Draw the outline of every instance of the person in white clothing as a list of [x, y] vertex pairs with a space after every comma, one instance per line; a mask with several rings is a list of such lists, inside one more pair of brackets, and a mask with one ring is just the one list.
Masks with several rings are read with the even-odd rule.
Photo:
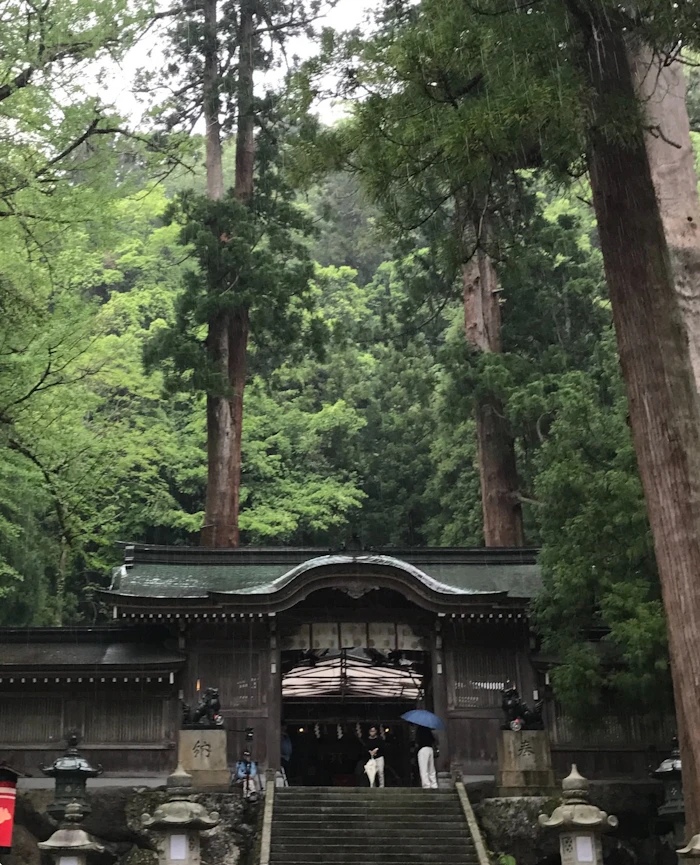
[[422, 788], [430, 789], [436, 789], [438, 788], [434, 754], [434, 748], [435, 740], [432, 731], [423, 727], [418, 727], [416, 734], [416, 743], [418, 747], [417, 759]]

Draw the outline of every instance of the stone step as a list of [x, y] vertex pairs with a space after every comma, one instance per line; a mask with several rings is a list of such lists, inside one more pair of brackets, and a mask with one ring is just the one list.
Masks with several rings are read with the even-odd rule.
[[344, 806], [385, 807], [392, 805], [405, 807], [438, 808], [448, 807], [453, 804], [453, 800], [444, 800], [428, 799], [417, 797], [393, 797], [389, 795], [385, 797], [371, 797], [363, 798], [359, 797], [335, 798], [326, 797], [290, 798], [281, 799], [276, 796], [275, 807], [282, 807], [293, 805], [301, 805], [308, 807], [320, 804], [336, 807]]
[[296, 805], [287, 807], [275, 807], [275, 814], [303, 815], [307, 814], [313, 816], [320, 813], [327, 815], [342, 815], [351, 813], [364, 814], [384, 814], [396, 817], [404, 815], [409, 819], [419, 818], [423, 815], [426, 819], [438, 817], [444, 813], [450, 816], [457, 815], [462, 816], [462, 811], [457, 808], [449, 807], [435, 809], [407, 806], [388, 805], [383, 807], [367, 806], [357, 804], [340, 807], [322, 804], [312, 807], [301, 806], [297, 803]]
[[370, 815], [374, 814], [393, 818], [403, 816], [408, 820], [414, 820], [422, 817], [427, 820], [445, 815], [451, 817], [461, 817], [462, 813], [456, 808], [424, 808], [400, 805], [388, 805], [376, 807], [370, 805], [364, 806], [360, 804], [343, 807], [337, 807], [330, 805], [318, 805], [312, 808], [301, 807], [298, 803], [287, 808], [275, 806], [275, 813], [279, 816], [285, 815], [302, 817], [307, 814], [311, 816], [337, 816], [341, 817], [347, 814]]
[[[303, 824], [292, 822], [279, 823], [275, 821], [272, 831], [272, 837], [309, 838], [310, 832], [314, 832], [315, 837], [322, 838], [338, 838], [355, 837], [359, 834], [371, 832], [376, 833], [380, 830], [385, 837], [407, 838], [418, 838], [425, 837], [426, 824], [396, 824], [392, 822], [377, 823], [358, 822], [348, 825], [343, 823], [327, 822], [312, 824], [308, 822]], [[450, 837], [471, 838], [466, 823], [458, 824], [446, 820], [438, 823], [429, 823], [430, 833], [429, 837], [449, 831]]]
[[352, 835], [363, 835], [376, 834], [382, 831], [390, 832], [396, 835], [412, 838], [428, 831], [430, 835], [450, 833], [461, 837], [469, 837], [468, 829], [464, 822], [450, 821], [445, 821], [425, 823], [395, 823], [387, 821], [378, 821], [355, 820], [349, 821], [300, 822], [294, 821], [275, 822], [273, 828], [274, 838], [277, 833], [297, 832], [316, 837], [333, 837], [342, 832]]
[[378, 834], [364, 839], [356, 838], [343, 843], [331, 843], [326, 839], [320, 839], [311, 843], [308, 838], [292, 840], [286, 838], [278, 839], [273, 835], [271, 844], [273, 852], [281, 852], [307, 850], [312, 852], [321, 849], [330, 853], [346, 851], [350, 853], [374, 850], [389, 852], [404, 850], [421, 851], [473, 850], [474, 846], [460, 838], [436, 840], [429, 837], [424, 837], [420, 839], [408, 839], [397, 845], [396, 840]]
[[337, 796], [382, 796], [386, 795], [409, 796], [413, 795], [440, 798], [449, 798], [454, 795], [454, 789], [427, 789], [419, 786], [411, 787], [398, 787], [389, 785], [384, 787], [332, 787], [328, 788], [320, 787], [276, 787], [276, 794], [282, 797], [324, 796], [328, 797]]
[[454, 789], [425, 789], [419, 786], [412, 787], [404, 786], [388, 786], [383, 788], [366, 786], [348, 787], [338, 786], [334, 787], [312, 786], [289, 786], [277, 788], [276, 793], [281, 796], [292, 796], [317, 793], [324, 795], [342, 794], [347, 795], [382, 795], [389, 792], [410, 794], [414, 793], [446, 797], [454, 795]]
[[284, 863], [284, 865], [310, 865], [331, 863], [339, 865], [410, 865], [460, 865], [471, 865], [479, 862], [475, 851], [451, 851], [447, 854], [439, 850], [430, 852], [418, 851], [413, 855], [409, 849], [398, 851], [376, 851], [368, 847], [359, 852], [342, 851], [330, 853], [325, 850], [302, 851], [291, 854], [286, 852], [280, 853], [272, 852], [271, 857], [272, 863]]
[[446, 798], [416, 796], [412, 797], [396, 797], [389, 793], [379, 796], [355, 797], [327, 797], [322, 795], [311, 797], [283, 797], [275, 796], [275, 807], [283, 807], [290, 804], [302, 804], [306, 806], [317, 804], [325, 804], [334, 806], [345, 805], [371, 806], [384, 807], [390, 805], [396, 805], [432, 808], [448, 807], [456, 801], [455, 797]]
[[475, 847], [455, 790], [426, 791], [413, 788], [285, 788], [275, 793], [271, 845], [271, 865], [479, 865]]
[[326, 796], [322, 795], [306, 796], [275, 796], [276, 804], [283, 805], [295, 802], [307, 804], [316, 803], [341, 804], [371, 804], [381, 806], [392, 803], [398, 804], [417, 805], [425, 807], [444, 807], [454, 801], [454, 797], [433, 797], [421, 795], [405, 796], [397, 796], [388, 792], [378, 795], [372, 795], [363, 797], [353, 796]]

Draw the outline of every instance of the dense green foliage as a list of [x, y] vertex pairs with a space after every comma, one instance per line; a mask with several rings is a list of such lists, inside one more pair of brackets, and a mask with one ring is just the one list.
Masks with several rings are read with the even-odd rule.
[[[514, 437], [528, 544], [541, 546], [545, 590], [534, 611], [544, 650], [562, 661], [554, 676], [559, 696], [582, 721], [599, 715], [603, 703], [667, 706], [668, 684], [664, 623], [652, 547], [628, 424], [596, 231], [580, 173], [585, 135], [577, 36], [561, 37], [566, 18], [555, 0], [528, 11], [477, 17], [470, 4], [393, 4], [374, 40], [326, 41], [326, 60], [310, 64], [292, 92], [303, 101], [312, 94], [315, 75], [337, 65], [347, 94], [370, 93], [349, 121], [290, 152], [287, 138], [270, 125], [261, 130], [254, 205], [204, 199], [200, 139], [125, 137], [117, 120], [74, 83], [72, 63], [93, 62], [102, 50], [123, 51], [148, 10], [84, 1], [95, 12], [88, 29], [78, 27], [83, 3], [70, 5], [46, 45], [64, 45], [66, 27], [74, 37], [57, 110], [49, 95], [59, 86], [52, 70], [0, 97], [3, 130], [20, 129], [18, 140], [0, 136], [0, 624], [90, 622], [102, 614], [92, 588], [106, 583], [117, 539], [194, 544], [202, 522], [206, 477], [205, 394], [217, 389], [202, 346], [213, 303], [245, 305], [253, 323], [244, 427], [240, 526], [244, 543], [309, 544], [339, 548], [355, 534], [366, 547], [483, 543], [474, 422], [475, 397], [497, 396]], [[475, 236], [458, 219], [487, 196], [498, 235], [497, 266], [503, 302], [502, 354], [476, 354], [465, 342], [459, 267]], [[185, 127], [201, 109], [201, 95], [190, 80], [158, 113], [169, 130]], [[6, 78], [53, 61], [33, 35], [23, 57], [9, 28]], [[204, 34], [180, 15], [173, 30], [195, 71]], [[224, 135], [232, 128], [235, 103], [233, 76], [224, 76], [221, 95]], [[170, 169], [181, 158], [196, 165], [158, 182], [153, 167]], [[698, 122], [698, 78], [693, 71], [688, 99], [694, 124]], [[655, 35], [665, 37], [678, 23], [657, 14]], [[231, 177], [234, 145], [227, 143], [224, 175]], [[304, 174], [303, 193], [295, 188], [286, 169]], [[235, 61], [235, 39], [231, 36], [227, 68]], [[225, 287], [237, 279], [244, 288], [236, 295]]]

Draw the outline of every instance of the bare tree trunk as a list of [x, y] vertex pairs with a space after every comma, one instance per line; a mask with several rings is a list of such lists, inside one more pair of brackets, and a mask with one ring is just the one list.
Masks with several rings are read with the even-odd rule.
[[[642, 122], [623, 137], [603, 133], [593, 119], [589, 163], [594, 202], [611, 301], [622, 371], [627, 387], [631, 427], [652, 530], [667, 621], [677, 716], [690, 719], [695, 718], [700, 677], [700, 631], [694, 622], [700, 605], [700, 440], [700, 418], [686, 332], [677, 300], [671, 262], [645, 147]], [[585, 66], [599, 110], [610, 111], [619, 104], [632, 104], [635, 92], [623, 34], [603, 20], [590, 21]], [[683, 781], [687, 796], [697, 804], [700, 787], [700, 724], [684, 724]], [[695, 814], [689, 816], [688, 831], [700, 831]]]
[[666, 58], [655, 55], [648, 46], [640, 45], [631, 54], [636, 87], [645, 109], [647, 125], [646, 148], [672, 263], [678, 298], [688, 334], [690, 354], [697, 388], [700, 392], [700, 207], [686, 99], [686, 86], [683, 65], [677, 59], [665, 65]]
[[[514, 443], [501, 401], [493, 396], [487, 399], [481, 398], [476, 400], [475, 411], [484, 539], [487, 547], [515, 547], [524, 545], [522, 515]], [[465, 335], [468, 342], [481, 352], [501, 352], [500, 332], [501, 318], [496, 270], [488, 253], [480, 244], [474, 259], [464, 264], [462, 273], [464, 299]], [[477, 232], [485, 242], [489, 242], [488, 227], [483, 221]]]

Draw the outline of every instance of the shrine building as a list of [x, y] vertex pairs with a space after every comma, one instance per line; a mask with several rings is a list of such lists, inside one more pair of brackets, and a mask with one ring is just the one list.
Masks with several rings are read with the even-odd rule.
[[[109, 608], [110, 624], [64, 628], [0, 628], [0, 758], [29, 773], [59, 753], [67, 730], [81, 733], [81, 749], [110, 775], [163, 775], [175, 769], [182, 701], [192, 705], [208, 687], [218, 687], [232, 766], [245, 746], [261, 766], [278, 769], [283, 724], [293, 744], [288, 776], [293, 784], [354, 784], [357, 777], [356, 743], [372, 724], [380, 727], [389, 766], [388, 784], [413, 784], [409, 728], [399, 717], [412, 708], [429, 708], [445, 721], [446, 731], [440, 734], [440, 771], [457, 770], [469, 777], [495, 774], [497, 733], [502, 725], [501, 690], [505, 682], [514, 681], [529, 704], [548, 693], [548, 661], [540, 656], [528, 621], [528, 607], [541, 585], [535, 549], [395, 549], [374, 553], [301, 548], [206, 549], [135, 544], [124, 546], [124, 559], [101, 598]], [[546, 713], [555, 769], [562, 774], [573, 761], [592, 777], [631, 776], [645, 772], [648, 745], [666, 746], [666, 729], [629, 728], [632, 720], [610, 722], [603, 740], [588, 741], [575, 733], [552, 699], [547, 701]]]

